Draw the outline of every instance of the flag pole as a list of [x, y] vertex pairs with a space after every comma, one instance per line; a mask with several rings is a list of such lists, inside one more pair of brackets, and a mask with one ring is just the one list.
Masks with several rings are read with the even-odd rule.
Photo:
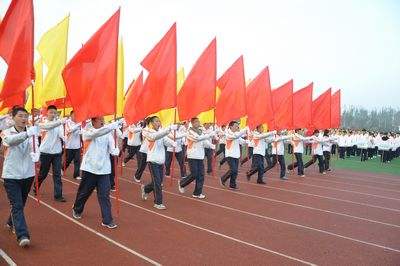
[[[36, 197], [38, 205], [40, 205], [39, 186], [39, 182], [38, 178], [37, 167], [38, 163], [34, 161], [35, 180]], [[32, 122], [32, 126], [35, 126], [34, 109], [35, 104], [34, 97], [34, 82], [35, 82], [32, 78], [31, 83], [31, 89], [32, 101], [31, 106], [32, 104], [31, 110]], [[36, 153], [36, 140], [35, 136], [32, 136], [33, 147], [33, 153]]]

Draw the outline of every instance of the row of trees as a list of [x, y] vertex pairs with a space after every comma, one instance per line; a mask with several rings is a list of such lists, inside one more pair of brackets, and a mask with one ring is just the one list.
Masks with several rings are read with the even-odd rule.
[[400, 109], [397, 109], [389, 107], [386, 108], [369, 110], [362, 107], [349, 106], [345, 107], [342, 113], [342, 127], [345, 128], [360, 129], [364, 129], [383, 132], [400, 132]]

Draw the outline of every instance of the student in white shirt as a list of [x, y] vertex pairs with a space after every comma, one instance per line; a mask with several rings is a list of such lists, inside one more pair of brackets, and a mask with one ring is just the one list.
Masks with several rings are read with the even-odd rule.
[[276, 131], [268, 132], [265, 133], [263, 125], [258, 125], [256, 129], [252, 133], [252, 140], [254, 145], [253, 150], [252, 163], [251, 168], [246, 174], [248, 182], [253, 174], [258, 173], [257, 184], [266, 184], [263, 179], [264, 171], [264, 159], [266, 151], [267, 145], [269, 143], [273, 140], [272, 136], [276, 134]]
[[324, 142], [323, 138], [319, 135], [319, 130], [314, 130], [313, 134], [313, 138], [309, 141], [312, 143], [312, 152], [313, 156], [311, 160], [306, 163], [304, 167], [307, 168], [313, 164], [318, 160], [318, 162], [319, 172], [322, 174], [326, 174], [325, 169], [325, 167], [323, 155], [323, 150], [322, 146]]
[[188, 131], [187, 138], [187, 156], [190, 170], [190, 174], [178, 181], [178, 188], [181, 193], [185, 193], [185, 187], [195, 180], [196, 182], [192, 197], [202, 199], [206, 198], [203, 193], [204, 175], [205, 171], [204, 166], [205, 148], [215, 149], [215, 145], [210, 142], [210, 139], [217, 133], [211, 132], [207, 134], [200, 128], [200, 122], [198, 118], [191, 118], [191, 126]]
[[36, 153], [34, 153], [32, 136], [35, 138], [35, 143], [37, 146], [37, 138], [39, 131], [38, 126], [27, 127], [29, 115], [25, 109], [21, 107], [17, 107], [12, 110], [12, 118], [14, 122], [14, 126], [4, 130], [1, 134], [4, 144], [4, 158], [2, 174], [4, 181], [4, 186], [8, 199], [10, 203], [11, 211], [6, 225], [10, 230], [15, 232], [18, 244], [22, 247], [30, 245], [30, 237], [24, 213], [24, 207], [35, 176], [35, 164], [39, 159], [38, 146], [35, 147]]
[[235, 190], [239, 189], [238, 188], [236, 183], [236, 179], [238, 174], [238, 170], [240, 154], [240, 144], [244, 145], [247, 142], [241, 138], [247, 134], [247, 128], [240, 130], [239, 127], [239, 122], [235, 121], [230, 122], [227, 130], [226, 131], [226, 156], [229, 167], [229, 169], [220, 179], [221, 184], [223, 187], [228, 179], [230, 180], [229, 188]]
[[102, 221], [101, 225], [110, 229], [116, 228], [117, 226], [114, 222], [111, 211], [110, 190], [111, 186], [110, 184], [111, 164], [110, 155], [115, 156], [119, 156], [119, 149], [115, 145], [111, 132], [119, 127], [122, 122], [121, 120], [114, 122], [104, 126], [104, 118], [102, 117], [91, 118], [92, 126], [83, 130], [82, 136], [84, 143], [84, 153], [81, 166], [82, 174], [82, 179], [79, 185], [73, 209], [72, 214], [75, 219], [81, 219], [84, 208], [87, 201], [94, 190], [96, 188], [98, 201], [101, 209]]
[[123, 166], [130, 160], [134, 157], [135, 154], [139, 151], [141, 143], [141, 134], [142, 128], [140, 124], [140, 123], [137, 125], [133, 124], [127, 127], [126, 131], [127, 135], [127, 149], [128, 153], [123, 162]]
[[65, 129], [66, 137], [65, 135], [66, 143], [65, 141], [66, 153], [66, 162], [64, 172], [73, 160], [74, 163], [74, 169], [73, 178], [78, 179], [76, 180], [81, 180], [80, 175], [81, 150], [81, 123], [77, 123], [75, 120], [74, 113], [75, 112], [71, 111], [70, 118], [66, 121], [65, 125]]
[[330, 131], [327, 129], [325, 129], [322, 138], [324, 142], [323, 142], [322, 146], [324, 162], [324, 170], [327, 171], [331, 171], [330, 166], [331, 153], [333, 142], [334, 144], [336, 140], [337, 142], [337, 138], [330, 136]]
[[152, 181], [146, 185], [141, 185], [141, 195], [143, 200], [147, 199], [149, 193], [154, 192], [154, 208], [161, 210], [167, 209], [163, 202], [162, 189], [162, 185], [164, 174], [163, 168], [165, 163], [165, 146], [176, 147], [176, 143], [167, 137], [170, 132], [177, 129], [177, 125], [172, 125], [166, 128], [165, 129], [161, 128], [161, 124], [160, 120], [157, 116], [149, 117], [149, 125], [148, 130], [142, 130], [143, 138], [147, 140], [148, 145], [147, 154], [147, 163], [148, 161]]
[[176, 144], [177, 144], [176, 148], [171, 147], [167, 147], [166, 155], [165, 168], [165, 176], [170, 179], [171, 163], [172, 165], [173, 155], [174, 151], [175, 153], [175, 157], [179, 165], [181, 178], [185, 177], [186, 175], [186, 167], [184, 163], [184, 155], [183, 148], [184, 140], [187, 134], [186, 129], [182, 126], [178, 126], [178, 130], [175, 132], [175, 136], [174, 137], [174, 133], [171, 133], [167, 136], [172, 140], [176, 139], [175, 140]]
[[220, 165], [221, 167], [224, 162], [225, 154], [226, 138], [225, 135], [226, 125], [222, 125], [221, 127], [217, 129], [217, 136], [219, 139], [219, 146], [218, 150], [215, 154], [215, 157], [217, 157], [221, 154], [223, 154], [223, 158], [220, 162]]
[[[213, 153], [212, 149], [208, 148], [205, 148], [205, 155], [207, 163], [207, 174], [211, 174], [213, 170], [212, 160], [213, 154]], [[205, 123], [204, 126], [204, 133], [209, 134], [213, 132], [214, 130], [212, 123]], [[212, 140], [210, 137], [209, 141], [212, 142]]]
[[143, 136], [143, 132], [147, 132], [149, 130], [149, 126], [150, 116], [143, 121], [141, 135], [141, 144], [139, 150], [137, 154], [137, 169], [135, 173], [133, 178], [135, 182], [140, 183], [141, 178], [146, 167], [147, 163], [148, 142], [147, 141]]
[[285, 149], [285, 145], [284, 145], [286, 141], [292, 138], [291, 134], [287, 136], [283, 135], [284, 131], [279, 131], [281, 132], [277, 132], [276, 136], [273, 138], [272, 143], [272, 148], [271, 152], [272, 156], [272, 163], [264, 169], [264, 173], [270, 170], [271, 169], [279, 162], [280, 168], [280, 179], [283, 180], [287, 180], [286, 173], [286, 167], [284, 155]]
[[[39, 124], [41, 130], [41, 134], [42, 140], [39, 148], [40, 154], [40, 168], [38, 178], [39, 183], [39, 187], [46, 178], [51, 167], [53, 171], [54, 199], [59, 202], [66, 202], [65, 198], [63, 197], [62, 188], [61, 172], [62, 164], [62, 141], [65, 141], [62, 125], [65, 124], [66, 120], [65, 118], [59, 119], [57, 117], [58, 115], [56, 106], [51, 105], [47, 107], [47, 120]], [[34, 193], [37, 193], [34, 188]]]
[[288, 166], [288, 170], [291, 170], [297, 167], [298, 171], [298, 175], [302, 177], [305, 177], [304, 172], [304, 165], [303, 161], [304, 145], [306, 143], [310, 140], [311, 137], [305, 137], [303, 136], [304, 132], [300, 129], [296, 129], [294, 135], [293, 133], [292, 142], [293, 150], [296, 160], [297, 161]]

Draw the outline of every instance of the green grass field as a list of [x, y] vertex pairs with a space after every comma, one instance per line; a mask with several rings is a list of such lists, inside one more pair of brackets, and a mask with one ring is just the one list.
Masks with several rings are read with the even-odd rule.
[[[360, 162], [360, 157], [353, 157], [347, 158], [343, 160], [341, 159], [337, 159], [336, 155], [331, 158], [332, 168], [335, 169], [345, 169], [363, 172], [380, 173], [385, 173], [400, 176], [400, 158], [395, 159], [389, 163], [385, 164], [381, 164], [380, 157], [364, 162]], [[291, 159], [291, 155], [286, 155], [286, 163], [290, 165]], [[303, 161], [305, 162], [309, 160], [310, 156], [303, 155]]]

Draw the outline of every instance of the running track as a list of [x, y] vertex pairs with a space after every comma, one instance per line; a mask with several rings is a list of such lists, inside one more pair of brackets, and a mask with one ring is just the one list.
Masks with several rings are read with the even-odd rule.
[[[17, 265], [105, 265], [158, 265], [371, 265], [400, 265], [400, 177], [338, 170], [323, 176], [316, 173], [314, 167], [309, 168], [305, 179], [289, 174], [290, 181], [279, 181], [277, 169], [272, 169], [267, 175], [267, 186], [255, 185], [255, 177], [248, 183], [243, 173], [249, 168], [249, 162], [241, 168], [238, 180], [240, 191], [231, 191], [221, 187], [217, 178], [206, 176], [205, 188], [206, 200], [191, 199], [192, 186], [188, 186], [185, 194], [179, 194], [175, 180], [164, 180], [164, 200], [168, 210], [159, 212], [152, 207], [152, 195], [145, 203], [139, 198], [140, 186], [131, 180], [137, 164], [132, 160], [123, 170], [123, 175], [120, 179], [119, 215], [116, 211], [116, 193], [112, 194], [113, 213], [119, 227], [115, 231], [100, 227], [100, 212], [95, 194], [89, 200], [82, 219], [78, 221], [71, 219], [71, 206], [75, 197], [78, 184], [68, 170], [63, 182], [67, 203], [54, 202], [52, 198], [52, 181], [50, 175], [41, 189], [41, 206], [33, 198], [29, 199], [25, 210], [33, 244], [27, 249], [18, 248], [13, 235], [3, 226], [0, 236], [0, 247]], [[9, 209], [3, 186], [0, 187], [0, 210], [2, 222], [6, 220]], [[147, 168], [142, 180], [149, 181], [149, 173]], [[227, 169], [217, 169], [217, 177]], [[176, 170], [174, 176], [179, 176]]]

